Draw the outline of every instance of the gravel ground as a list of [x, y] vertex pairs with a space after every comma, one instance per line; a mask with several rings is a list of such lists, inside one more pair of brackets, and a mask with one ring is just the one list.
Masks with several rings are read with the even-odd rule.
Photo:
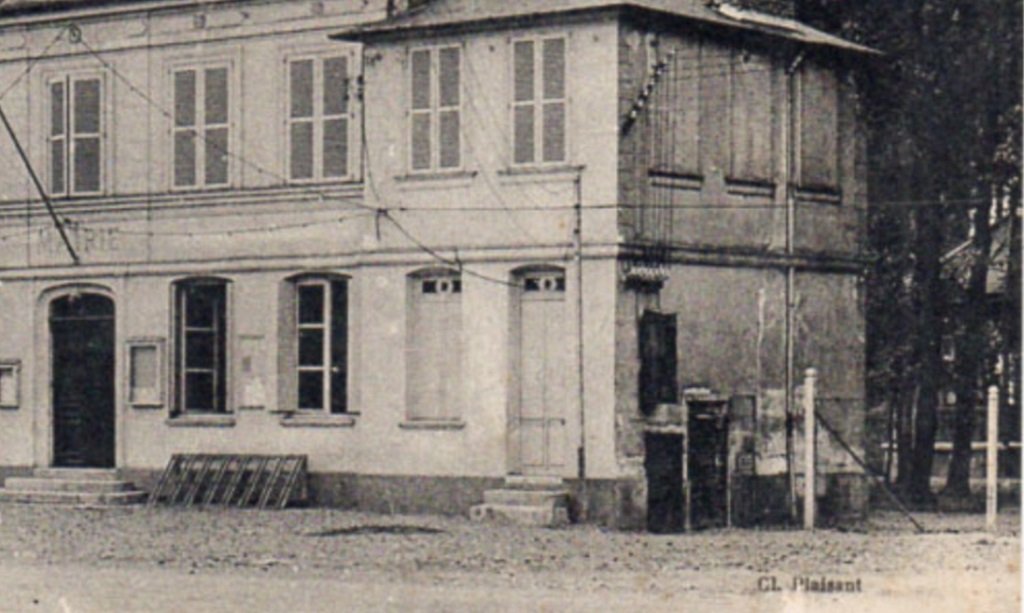
[[982, 532], [983, 516], [922, 514], [916, 516], [930, 532], [918, 535], [902, 516], [879, 512], [863, 525], [845, 530], [823, 530], [810, 533], [793, 530], [719, 530], [686, 535], [655, 535], [613, 532], [586, 525], [554, 530], [474, 524], [465, 519], [428, 516], [381, 516], [326, 509], [275, 511], [126, 508], [107, 510], [0, 504], [0, 568], [37, 567], [85, 568], [103, 570], [129, 569], [203, 575], [223, 573], [235, 575], [324, 579], [355, 577], [393, 578], [412, 584], [581, 591], [630, 589], [649, 593], [690, 591], [756, 594], [756, 576], [776, 574], [785, 581], [802, 574], [864, 579], [888, 590], [890, 577], [912, 583], [926, 577], [982, 582], [999, 575], [1019, 611], [1020, 518], [1016, 511], [1002, 514], [996, 535]]

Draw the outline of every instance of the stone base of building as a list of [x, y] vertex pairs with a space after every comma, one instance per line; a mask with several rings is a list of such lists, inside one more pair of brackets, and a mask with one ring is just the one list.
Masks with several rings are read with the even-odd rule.
[[[503, 477], [449, 477], [353, 474], [349, 473], [309, 473], [307, 505], [389, 514], [433, 514], [468, 517], [471, 508], [485, 501], [485, 491], [500, 489], [506, 484]], [[589, 523], [619, 530], [642, 531], [647, 529], [647, 487], [640, 478], [567, 480], [564, 487], [569, 493], [568, 516], [571, 521]], [[733, 486], [733, 525], [739, 527], [787, 524], [784, 475], [735, 479]], [[863, 475], [852, 473], [827, 475], [824, 494], [819, 497], [820, 518], [824, 524], [860, 519], [867, 514], [870, 487]], [[118, 470], [120, 478], [133, 482], [142, 490], [151, 491], [159, 479], [162, 470], [123, 468]], [[32, 467], [0, 466], [0, 478], [31, 476]]]

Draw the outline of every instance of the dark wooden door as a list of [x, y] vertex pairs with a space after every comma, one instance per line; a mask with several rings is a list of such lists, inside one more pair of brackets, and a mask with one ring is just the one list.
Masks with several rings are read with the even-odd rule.
[[682, 435], [647, 433], [645, 437], [645, 470], [647, 478], [647, 526], [649, 531], [655, 533], [669, 533], [682, 532], [685, 525], [683, 479], [683, 440]]
[[114, 467], [114, 455], [115, 356], [114, 305], [110, 299], [97, 294], [81, 294], [56, 299], [50, 305], [50, 326], [52, 342], [54, 442], [54, 465], [62, 467]]

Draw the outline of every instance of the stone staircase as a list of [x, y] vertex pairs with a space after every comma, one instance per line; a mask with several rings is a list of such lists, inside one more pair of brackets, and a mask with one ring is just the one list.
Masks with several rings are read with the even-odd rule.
[[36, 468], [31, 477], [10, 477], [5, 480], [4, 488], [0, 489], [0, 502], [85, 506], [96, 507], [120, 506], [144, 503], [148, 497], [147, 493], [136, 489], [131, 482], [120, 480], [116, 469], [72, 468]]
[[471, 507], [470, 512], [471, 519], [478, 522], [489, 521], [527, 526], [548, 527], [560, 527], [569, 524], [569, 492], [561, 478], [508, 476], [503, 488], [484, 491], [484, 503]]

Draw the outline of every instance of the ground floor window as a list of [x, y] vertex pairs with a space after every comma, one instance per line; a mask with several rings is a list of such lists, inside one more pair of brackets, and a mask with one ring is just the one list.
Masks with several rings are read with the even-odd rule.
[[226, 375], [227, 281], [214, 279], [197, 279], [178, 282], [175, 288], [175, 356], [176, 408], [178, 412], [221, 413], [226, 412]]
[[347, 392], [348, 308], [348, 292], [347, 281], [340, 279], [304, 279], [295, 283], [295, 331], [297, 407], [300, 411], [320, 411], [339, 414], [348, 412]]

